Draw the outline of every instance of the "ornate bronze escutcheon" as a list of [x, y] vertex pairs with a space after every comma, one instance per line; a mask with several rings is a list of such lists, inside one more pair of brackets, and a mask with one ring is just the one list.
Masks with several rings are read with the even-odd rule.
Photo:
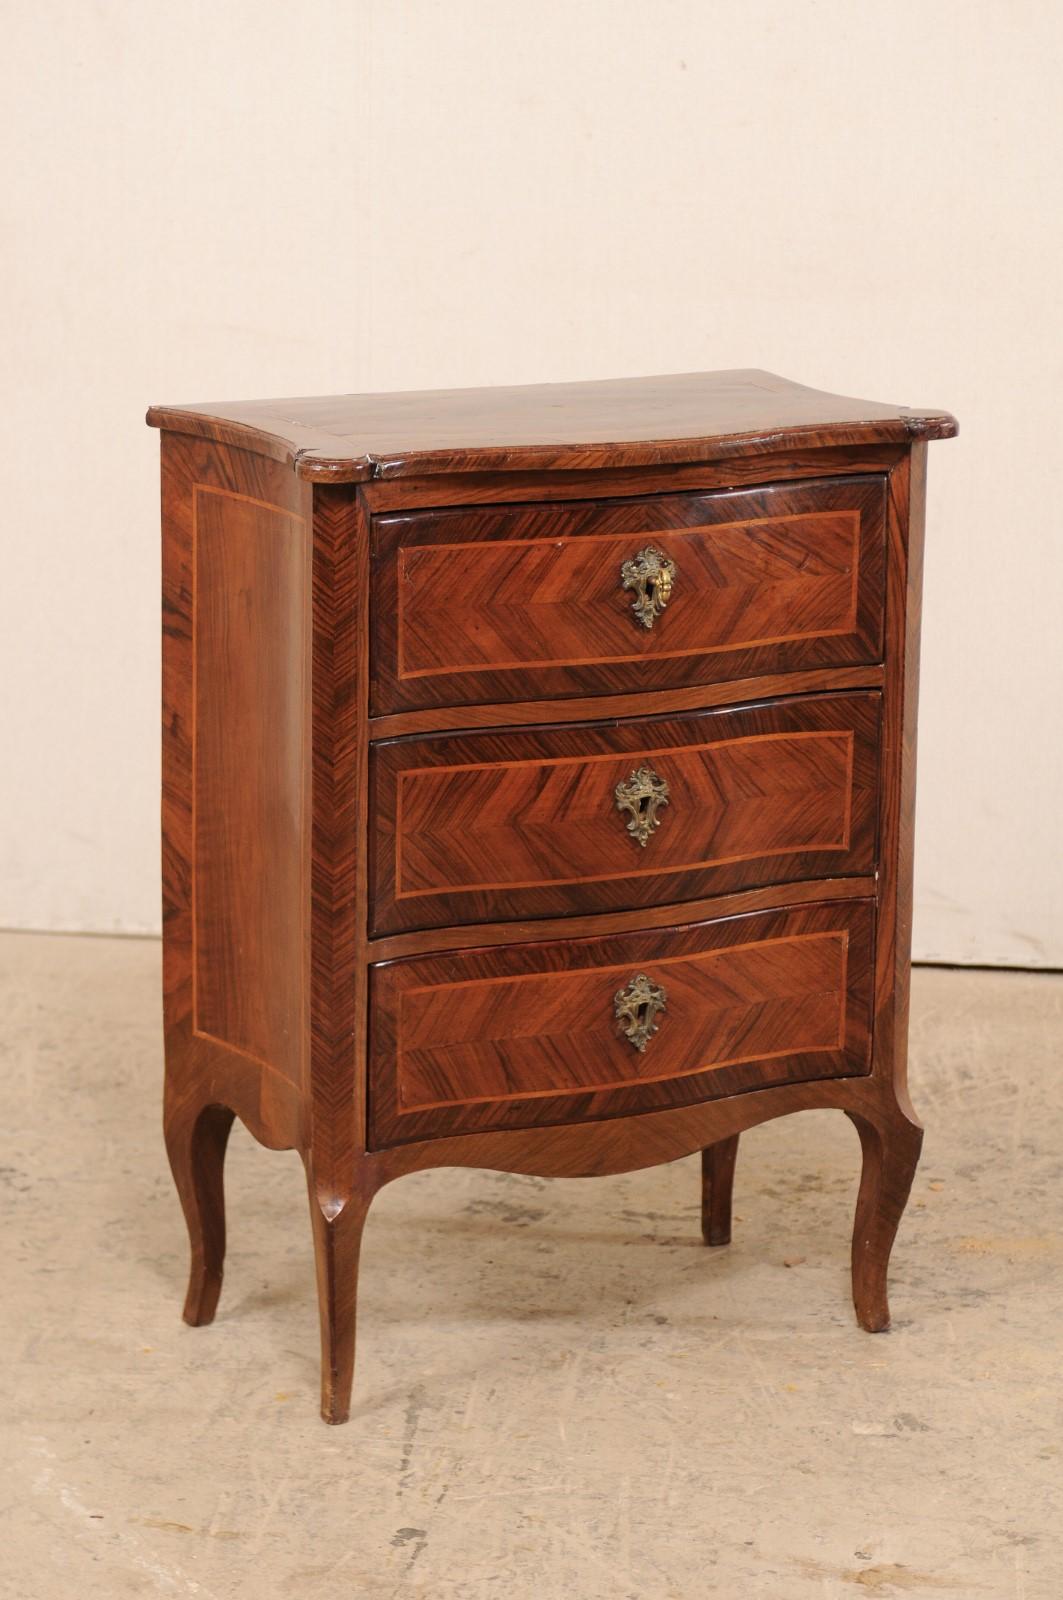
[[667, 605], [677, 576], [676, 564], [656, 547], [650, 545], [641, 550], [635, 557], [625, 561], [621, 568], [622, 588], [636, 591], [631, 608], [645, 628], [652, 629], [657, 618]]
[[666, 1009], [667, 995], [664, 988], [653, 983], [646, 974], [641, 972], [634, 975], [625, 987], [617, 991], [614, 998], [614, 1013], [624, 1035], [640, 1053], [644, 1052], [649, 1041], [658, 1029], [657, 1016]]
[[630, 812], [630, 819], [626, 825], [628, 831], [643, 848], [648, 839], [660, 824], [661, 819], [657, 814], [658, 808], [668, 804], [670, 797], [669, 785], [650, 766], [643, 766], [631, 772], [628, 778], [617, 785], [614, 792], [616, 808], [622, 813]]

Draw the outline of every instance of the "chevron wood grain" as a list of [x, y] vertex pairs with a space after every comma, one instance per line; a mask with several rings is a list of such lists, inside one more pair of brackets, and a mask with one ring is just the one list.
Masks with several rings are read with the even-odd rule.
[[[879, 695], [854, 693], [773, 701], [737, 711], [712, 711], [683, 720], [653, 719], [555, 730], [473, 734], [397, 741], [375, 747], [373, 764], [373, 933], [509, 917], [533, 917], [690, 899], [758, 883], [866, 872], [875, 865]], [[658, 813], [656, 829], [640, 847], [616, 802], [616, 790], [635, 769], [649, 769], [667, 786], [669, 798]]]
[[[869, 901], [848, 901], [656, 931], [394, 963], [374, 972], [373, 1097], [372, 1143], [630, 1114], [737, 1093], [769, 1084], [865, 1072], [870, 1060], [872, 906]], [[667, 996], [656, 1031], [641, 1054], [617, 1027], [614, 994], [640, 971]]]
[[[955, 432], [952, 418], [818, 395], [760, 373], [472, 395], [155, 410], [162, 429], [165, 1140], [192, 1247], [185, 1318], [209, 1322], [221, 1291], [225, 1255], [224, 1152], [235, 1116], [268, 1148], [297, 1148], [306, 1168], [320, 1307], [323, 1417], [346, 1419], [353, 1380], [359, 1249], [372, 1198], [385, 1182], [428, 1166], [468, 1165], [553, 1176], [620, 1172], [702, 1151], [702, 1230], [708, 1244], [730, 1238], [732, 1183], [740, 1132], [777, 1115], [831, 1106], [853, 1120], [863, 1157], [852, 1244], [853, 1302], [863, 1328], [887, 1327], [886, 1271], [923, 1137], [905, 1085], [925, 440]], [[633, 614], [619, 567], [650, 544], [676, 569], [671, 594], [650, 592], [651, 628]], [[618, 809], [617, 786], [644, 774]]]
[[368, 758], [366, 727], [368, 590], [366, 518], [361, 500], [349, 492], [325, 486], [314, 492], [313, 525], [311, 649], [312, 655], [312, 844], [310, 970], [311, 1050], [310, 1112], [312, 1120], [308, 1169], [312, 1207], [327, 1211], [348, 1194], [355, 1153], [364, 1143], [364, 1063], [361, 1054], [366, 981], [364, 954], [367, 915], [367, 839], [364, 823]]
[[[374, 531], [373, 710], [379, 714], [428, 705], [671, 687], [749, 674], [875, 661], [881, 657], [885, 478], [875, 475], [745, 490], [513, 508], [471, 508], [379, 516]], [[621, 577], [623, 564], [647, 548], [660, 552], [676, 569], [672, 597], [652, 627], [641, 626]]]

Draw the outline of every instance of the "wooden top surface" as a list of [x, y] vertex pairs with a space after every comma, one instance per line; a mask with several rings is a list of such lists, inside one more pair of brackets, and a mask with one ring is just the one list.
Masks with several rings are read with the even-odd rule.
[[150, 408], [146, 420], [154, 426], [252, 449], [293, 465], [299, 476], [314, 481], [349, 482], [449, 472], [586, 469], [703, 461], [791, 448], [899, 442], [954, 436], [958, 426], [950, 414], [866, 401], [805, 387], [763, 370], [737, 370], [549, 385], [390, 393]]

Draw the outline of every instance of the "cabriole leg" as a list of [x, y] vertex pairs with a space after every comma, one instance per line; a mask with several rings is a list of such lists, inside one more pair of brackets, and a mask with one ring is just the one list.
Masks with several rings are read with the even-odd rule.
[[310, 1200], [314, 1237], [321, 1336], [321, 1414], [326, 1423], [339, 1424], [348, 1420], [354, 1371], [358, 1269], [362, 1234], [373, 1191], [352, 1193], [333, 1216], [323, 1210], [311, 1181]]
[[888, 1266], [893, 1243], [912, 1185], [923, 1139], [923, 1129], [908, 1119], [899, 1109], [876, 1120], [852, 1112], [847, 1113], [859, 1132], [862, 1149], [862, 1173], [857, 1202], [852, 1247], [852, 1286], [855, 1311], [860, 1325], [869, 1332], [885, 1331], [890, 1323], [887, 1289]]
[[233, 1111], [218, 1104], [189, 1109], [184, 1106], [168, 1107], [164, 1127], [168, 1155], [188, 1229], [191, 1251], [191, 1268], [183, 1316], [190, 1325], [203, 1325], [213, 1320], [222, 1284], [226, 1237], [223, 1171], [226, 1147], [234, 1116]]

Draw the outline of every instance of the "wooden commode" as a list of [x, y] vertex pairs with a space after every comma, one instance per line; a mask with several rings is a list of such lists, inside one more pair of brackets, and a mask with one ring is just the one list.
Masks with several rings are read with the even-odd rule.
[[791, 1111], [834, 1106], [854, 1120], [864, 1153], [852, 1248], [853, 1298], [863, 1328], [887, 1327], [886, 1266], [923, 1137], [905, 1088], [919, 611], [926, 441], [956, 433], [952, 417], [824, 394], [754, 370], [629, 381], [157, 408], [148, 417], [162, 432], [164, 559], [164, 935], [167, 1147], [193, 1245], [186, 1320], [209, 1322], [221, 1287], [225, 1234], [221, 1167], [234, 1114], [269, 1148], [297, 1148], [307, 1169], [320, 1301], [325, 1419], [346, 1419], [352, 1382], [359, 1241], [373, 1193], [400, 1174], [448, 1164], [564, 1176], [611, 1174], [702, 1152], [704, 1238], [726, 1244], [740, 1131]]

